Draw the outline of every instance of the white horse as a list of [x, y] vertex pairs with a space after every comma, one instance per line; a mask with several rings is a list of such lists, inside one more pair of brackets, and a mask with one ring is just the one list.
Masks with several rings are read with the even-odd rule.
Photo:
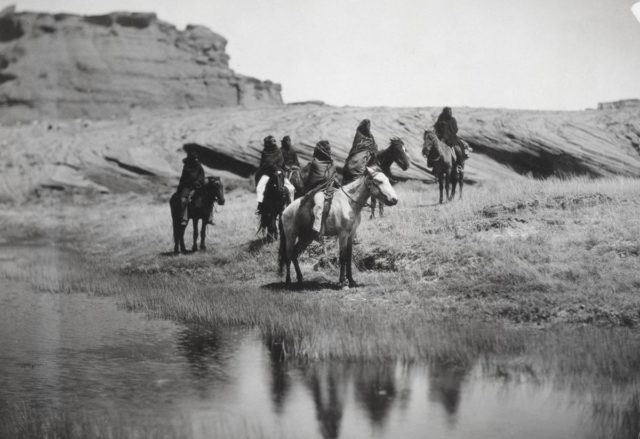
[[[336, 190], [334, 194], [330, 209], [326, 217], [324, 228], [324, 236], [335, 236], [339, 237], [340, 285], [346, 288], [345, 273], [349, 288], [357, 285], [352, 276], [352, 253], [353, 239], [361, 218], [361, 211], [370, 197], [374, 197], [381, 202], [389, 206], [397, 204], [398, 198], [386, 175], [377, 167], [367, 167], [363, 175], [354, 181]], [[290, 265], [293, 261], [298, 283], [302, 283], [302, 275], [297, 258], [313, 240], [312, 227], [314, 220], [313, 208], [314, 204], [312, 196], [306, 196], [296, 200], [285, 209], [280, 220], [281, 236], [279, 259], [280, 273], [286, 264], [286, 283], [291, 284]]]

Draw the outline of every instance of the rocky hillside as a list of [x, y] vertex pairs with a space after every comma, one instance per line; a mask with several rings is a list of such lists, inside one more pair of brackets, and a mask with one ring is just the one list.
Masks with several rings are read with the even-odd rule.
[[[19, 126], [0, 126], [0, 201], [9, 203], [31, 201], [38, 196], [46, 199], [55, 194], [140, 192], [168, 196], [180, 173], [185, 147], [198, 149], [208, 173], [222, 176], [227, 185], [248, 183], [259, 161], [262, 139], [269, 134], [281, 137], [289, 133], [303, 162], [310, 159], [313, 145], [323, 138], [331, 141], [337, 166], [343, 165], [359, 120], [369, 118], [372, 122], [372, 131], [380, 147], [387, 147], [390, 136], [399, 136], [404, 140], [413, 162], [407, 173], [392, 167], [397, 177], [433, 181], [421, 154], [423, 129], [433, 124], [440, 108], [372, 108], [336, 107], [307, 104], [259, 108], [234, 107], [200, 110], [142, 112], [127, 118], [107, 121], [72, 120], [66, 121], [39, 121]], [[508, 181], [527, 175], [539, 177], [578, 175], [597, 176], [622, 175], [640, 177], [640, 109], [568, 112], [549, 112], [454, 108], [462, 136], [473, 146], [474, 152], [467, 164], [466, 176], [469, 183], [480, 184], [491, 180]]]
[[42, 118], [107, 118], [125, 115], [136, 109], [166, 108], [181, 109], [237, 105], [282, 104], [279, 84], [240, 75], [229, 68], [229, 56], [225, 50], [227, 40], [204, 27], [190, 25], [183, 31], [158, 19], [154, 13], [114, 13], [96, 16], [80, 16], [67, 14], [17, 13], [12, 6], [0, 12], [0, 122], [26, 121]]

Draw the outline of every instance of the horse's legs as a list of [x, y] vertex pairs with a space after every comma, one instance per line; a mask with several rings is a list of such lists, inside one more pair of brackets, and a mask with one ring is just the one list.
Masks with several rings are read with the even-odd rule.
[[200, 250], [206, 250], [206, 247], [205, 242], [206, 236], [207, 220], [203, 217], [202, 222], [200, 234]]
[[449, 199], [449, 201], [453, 200], [455, 196], [455, 194], [457, 183], [457, 171], [452, 174], [452, 188], [451, 193]]
[[[371, 197], [371, 210], [370, 219], [376, 218], [375, 217], [375, 211], [377, 200], [373, 197]], [[381, 204], [382, 206], [382, 203]]]
[[442, 204], [443, 202], [443, 187], [444, 181], [442, 176], [439, 176], [438, 178], [439, 190], [440, 197], [439, 199], [439, 203]]
[[179, 253], [180, 235], [180, 231], [181, 227], [180, 226], [179, 221], [178, 221], [174, 219], [173, 222], [173, 229], [174, 251], [174, 255], [176, 255]]
[[379, 205], [379, 217], [383, 217], [384, 215], [384, 203], [380, 202]]
[[311, 241], [308, 239], [304, 239], [300, 236], [294, 248], [293, 253], [292, 261], [296, 272], [297, 281], [300, 285], [302, 283], [303, 279], [298, 260], [298, 256], [304, 251]]
[[352, 273], [352, 257], [353, 241], [353, 237], [351, 236], [347, 239], [346, 262], [346, 276], [349, 283], [349, 287], [355, 287], [358, 285], [353, 278]]
[[347, 254], [348, 238], [341, 235], [339, 239], [339, 260], [340, 268], [339, 285], [342, 287], [347, 287], [345, 280], [346, 269], [347, 263]]
[[451, 172], [447, 172], [445, 176], [445, 186], [446, 196], [447, 200], [450, 200], [450, 188]]
[[197, 251], [198, 247], [197, 248], [198, 230], [198, 221], [197, 217], [192, 219], [193, 233], [193, 239], [192, 252], [193, 252]]
[[459, 187], [459, 199], [462, 199], [463, 186], [463, 182], [464, 172], [460, 172], [458, 176], [459, 182], [458, 181]]
[[182, 253], [186, 253], [186, 247], [184, 241], [184, 235], [186, 231], [186, 225], [184, 225], [180, 224], [179, 233], [180, 250]]

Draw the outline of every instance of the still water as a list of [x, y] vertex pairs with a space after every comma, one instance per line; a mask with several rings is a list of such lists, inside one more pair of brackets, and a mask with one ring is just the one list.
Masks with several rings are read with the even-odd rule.
[[[236, 431], [243, 437], [366, 438], [575, 438], [602, 437], [602, 419], [593, 416], [593, 406], [583, 397], [571, 395], [525, 373], [508, 378], [488, 375], [478, 364], [463, 368], [435, 363], [430, 365], [334, 363], [286, 363], [253, 332], [241, 330], [208, 330], [150, 318], [121, 309], [113, 299], [87, 296], [81, 293], [57, 294], [33, 291], [26, 282], [7, 281], [0, 288], [0, 418], [17, 405], [52, 412], [126, 415], [128, 419], [177, 419], [188, 424], [188, 437], [233, 437]], [[0, 258], [0, 263], [13, 263], [15, 248], [11, 257]]]

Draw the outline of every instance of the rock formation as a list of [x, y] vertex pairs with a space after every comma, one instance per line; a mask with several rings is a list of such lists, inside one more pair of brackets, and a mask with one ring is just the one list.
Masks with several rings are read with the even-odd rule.
[[229, 55], [225, 52], [226, 40], [205, 27], [190, 25], [183, 31], [159, 19], [152, 13], [128, 13], [118, 12], [94, 16], [80, 16], [67, 14], [17, 13], [12, 6], [0, 12], [0, 123], [47, 118], [96, 118], [121, 117], [138, 108], [148, 109], [157, 108], [177, 109], [242, 105], [282, 104], [281, 85], [237, 74], [228, 67]]
[[626, 99], [622, 100], [608, 102], [598, 103], [598, 110], [607, 110], [630, 109], [640, 109], [640, 99]]
[[[280, 138], [290, 134], [302, 164], [310, 160], [315, 143], [322, 139], [330, 140], [336, 166], [344, 165], [358, 123], [365, 118], [372, 120], [372, 131], [380, 148], [386, 148], [391, 136], [403, 138], [412, 162], [406, 173], [394, 165], [391, 170], [397, 178], [434, 181], [421, 154], [423, 130], [433, 125], [441, 108], [366, 108], [321, 106], [310, 104], [250, 108], [239, 106], [222, 108], [136, 113], [129, 118], [97, 121], [80, 120], [38, 121], [19, 126], [0, 126], [0, 204], [30, 201], [36, 193], [46, 201], [56, 194], [67, 194], [108, 192], [112, 194], [133, 192], [169, 196], [177, 183], [186, 149], [197, 148], [208, 174], [219, 175], [228, 186], [250, 187], [251, 176], [259, 163], [263, 137], [270, 134]], [[503, 182], [529, 175], [539, 178], [574, 175], [593, 177], [620, 175], [640, 178], [640, 110], [554, 112], [489, 109], [454, 108], [461, 136], [475, 147], [464, 174], [469, 183]]]

